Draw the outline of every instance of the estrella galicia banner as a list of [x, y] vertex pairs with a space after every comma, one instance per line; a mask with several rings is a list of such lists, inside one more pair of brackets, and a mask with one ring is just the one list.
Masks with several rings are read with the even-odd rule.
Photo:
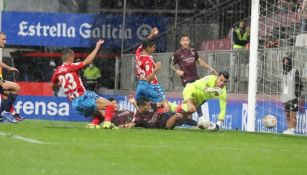
[[[27, 119], [59, 120], [70, 121], [90, 121], [90, 118], [86, 118], [73, 109], [70, 102], [65, 97], [35, 96], [18, 96], [15, 105], [16, 112], [19, 113]], [[279, 133], [287, 128], [286, 119], [283, 111], [280, 105], [276, 106], [272, 105], [268, 107], [268, 103], [257, 102], [255, 127], [257, 132], [266, 132]], [[241, 130], [245, 131], [247, 127], [247, 105], [245, 101], [235, 100], [228, 100], [226, 114], [222, 128], [228, 130]], [[216, 122], [220, 111], [219, 106], [219, 100], [209, 100], [202, 105], [203, 116], [210, 118], [210, 121]], [[301, 134], [307, 134], [307, 104], [305, 104], [304, 110], [297, 114], [297, 128], [296, 133]], [[262, 123], [262, 118], [269, 114], [275, 115], [278, 122], [277, 127], [268, 130]], [[103, 96], [106, 98], [113, 97], [118, 100], [119, 110], [123, 109], [133, 111], [134, 109], [125, 96]], [[178, 98], [172, 98], [168, 101], [179, 102], [182, 100]], [[197, 121], [198, 119], [197, 113], [193, 113], [193, 119]], [[267, 111], [260, 111], [262, 107], [271, 109]]]
[[[35, 46], [45, 46], [68, 47], [93, 47], [96, 42], [99, 38], [104, 38], [106, 41], [105, 47], [110, 48], [121, 48], [122, 37], [124, 40], [124, 48], [130, 48], [136, 45], [148, 35], [153, 26], [158, 27], [161, 33], [165, 31], [168, 23], [168, 18], [159, 16], [127, 16], [126, 20], [125, 29], [123, 29], [122, 20], [122, 16], [116, 15], [79, 14], [59, 13], [22, 12], [4, 11], [2, 14], [2, 31], [7, 34], [7, 44], [10, 45]], [[165, 48], [165, 41], [160, 40], [157, 44], [158, 48], [162, 49]]]

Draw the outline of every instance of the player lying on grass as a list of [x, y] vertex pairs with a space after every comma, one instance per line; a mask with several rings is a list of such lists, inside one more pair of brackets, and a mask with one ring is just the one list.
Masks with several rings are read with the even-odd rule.
[[137, 100], [136, 102], [133, 97], [129, 97], [129, 102], [133, 104], [137, 110], [137, 111], [134, 116], [132, 121], [124, 126], [124, 127], [128, 128], [137, 127], [149, 128], [160, 129], [172, 129], [176, 126], [182, 125], [183, 123], [196, 126], [196, 122], [191, 119], [189, 119], [183, 120], [182, 114], [178, 113], [165, 112], [165, 109], [161, 103], [154, 103], [143, 97]]
[[214, 75], [210, 75], [200, 79], [186, 86], [183, 91], [183, 103], [178, 105], [172, 105], [172, 110], [181, 113], [185, 117], [189, 116], [196, 111], [196, 109], [208, 99], [218, 98], [220, 103], [220, 112], [218, 118], [218, 122], [207, 129], [214, 131], [218, 130], [220, 128], [225, 117], [226, 111], [227, 96], [226, 85], [229, 78], [229, 73], [225, 71], [219, 73], [218, 76]]
[[[112, 122], [115, 126], [122, 127], [126, 124], [131, 122], [133, 118], [134, 112], [132, 112], [128, 110], [118, 110], [118, 104], [115, 98], [109, 98], [108, 100], [113, 103], [115, 107], [115, 111], [112, 118]], [[100, 128], [100, 124], [104, 121], [104, 115], [97, 115], [92, 119], [91, 123], [86, 126], [89, 128]]]
[[114, 104], [108, 100], [101, 97], [94, 92], [88, 91], [84, 88], [83, 83], [78, 73], [78, 70], [83, 69], [87, 65], [89, 65], [93, 61], [101, 46], [104, 42], [104, 40], [99, 40], [96, 44], [95, 49], [88, 55], [84, 61], [80, 62], [74, 63], [74, 52], [69, 49], [63, 51], [62, 59], [63, 63], [61, 66], [57, 67], [53, 74], [51, 81], [51, 85], [54, 87], [59, 85], [63, 87], [64, 91], [68, 98], [72, 103], [72, 107], [76, 110], [81, 114], [87, 117], [93, 117], [100, 113], [102, 115], [105, 114], [105, 120], [102, 128], [112, 128], [111, 120], [115, 109]]
[[156, 74], [158, 70], [159, 70], [161, 66], [161, 62], [155, 62], [152, 55], [155, 50], [156, 46], [153, 40], [152, 41], [153, 37], [157, 36], [159, 32], [157, 28], [153, 28], [146, 40], [143, 41], [136, 51], [135, 57], [135, 61], [137, 73], [137, 77], [139, 80], [136, 90], [136, 98], [137, 100], [143, 97], [153, 102], [161, 102], [165, 104], [164, 107], [169, 109], [168, 104], [168, 102], [165, 95], [165, 90], [159, 85], [158, 80]]

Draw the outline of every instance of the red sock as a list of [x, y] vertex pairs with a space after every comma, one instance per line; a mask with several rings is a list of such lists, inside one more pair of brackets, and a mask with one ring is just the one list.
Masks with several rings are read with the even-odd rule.
[[12, 105], [10, 109], [10, 113], [13, 114], [15, 113], [15, 109], [13, 105]]
[[101, 122], [101, 117], [100, 116], [96, 116], [92, 119], [91, 123], [95, 125], [99, 125]]
[[108, 105], [106, 108], [105, 113], [105, 121], [111, 121], [115, 110], [115, 108], [113, 104], [112, 105]]

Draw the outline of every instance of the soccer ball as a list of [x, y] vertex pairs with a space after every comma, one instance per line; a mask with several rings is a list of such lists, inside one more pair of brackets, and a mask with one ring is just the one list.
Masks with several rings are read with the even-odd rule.
[[276, 127], [277, 123], [277, 121], [276, 117], [275, 117], [271, 115], [265, 115], [267, 116], [263, 117], [262, 122], [264, 126], [268, 128], [272, 128]]
[[204, 117], [199, 117], [197, 127], [201, 129], [208, 129], [210, 125], [210, 121]]

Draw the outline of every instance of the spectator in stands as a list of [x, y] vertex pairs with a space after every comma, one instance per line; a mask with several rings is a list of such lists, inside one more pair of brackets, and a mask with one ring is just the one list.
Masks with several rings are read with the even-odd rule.
[[303, 0], [301, 12], [302, 24], [301, 31], [302, 33], [306, 33], [307, 29], [306, 30], [307, 26], [307, 0]]
[[265, 48], [275, 48], [279, 47], [279, 40], [275, 37], [270, 36], [268, 40], [265, 44]]
[[247, 44], [248, 44], [250, 39], [249, 32], [246, 31], [246, 22], [242, 20], [241, 22], [240, 20], [239, 28], [235, 29], [233, 32], [233, 49], [241, 49], [245, 48]]
[[282, 90], [281, 101], [284, 105], [284, 109], [286, 116], [288, 129], [283, 132], [285, 134], [294, 134], [296, 126], [296, 114], [298, 111], [298, 99], [300, 96], [303, 88], [303, 84], [300, 77], [299, 73], [292, 65], [292, 59], [289, 57], [284, 57], [282, 61], [283, 65], [282, 80]]
[[86, 88], [90, 90], [90, 91], [94, 91], [97, 87], [98, 86], [99, 78], [101, 77], [101, 73], [99, 68], [97, 67], [92, 63], [85, 69], [85, 70], [83, 75], [85, 79]]

